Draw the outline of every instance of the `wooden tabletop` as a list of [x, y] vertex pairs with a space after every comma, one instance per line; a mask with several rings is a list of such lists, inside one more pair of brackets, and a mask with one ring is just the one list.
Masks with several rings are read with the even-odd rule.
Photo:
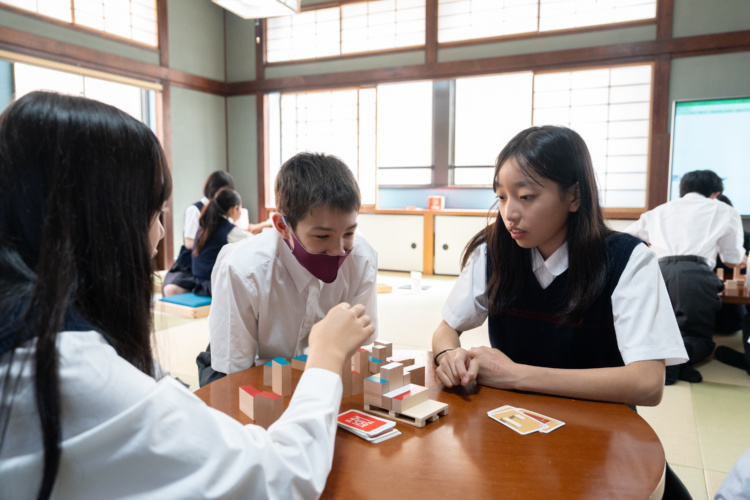
[[726, 290], [721, 292], [720, 296], [723, 303], [732, 304], [737, 304], [750, 305], [750, 290], [744, 289], [740, 295], [727, 295]]
[[[337, 432], [333, 466], [322, 498], [394, 499], [401, 498], [452, 498], [463, 500], [470, 498], [640, 499], [661, 497], [665, 459], [663, 448], [654, 431], [637, 413], [624, 405], [577, 400], [493, 389], [476, 385], [446, 390], [435, 382], [430, 352], [417, 352], [417, 362], [426, 365], [426, 380], [431, 398], [449, 404], [449, 414], [421, 429], [397, 422], [401, 435], [377, 444], [371, 444], [342, 429]], [[262, 367], [254, 367], [225, 377], [194, 392], [207, 404], [245, 424], [253, 422], [239, 410], [238, 388], [243, 385], [263, 386]], [[565, 425], [548, 434], [538, 433], [520, 435], [487, 416], [487, 411], [509, 404], [564, 421]], [[356, 409], [363, 410], [363, 395], [342, 399], [341, 410]], [[302, 372], [293, 369], [293, 385], [297, 383]]]

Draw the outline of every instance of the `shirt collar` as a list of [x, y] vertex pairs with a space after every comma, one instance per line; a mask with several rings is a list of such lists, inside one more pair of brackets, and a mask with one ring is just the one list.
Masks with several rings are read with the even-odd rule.
[[204, 196], [204, 197], [201, 198], [201, 204], [202, 202], [204, 206], [208, 204], [210, 200]]
[[567, 242], [565, 242], [545, 261], [536, 247], [532, 248], [532, 268], [535, 273], [544, 266], [553, 275], [556, 277], [560, 275], [568, 269], [568, 253]]
[[277, 232], [277, 239], [278, 254], [293, 280], [299, 294], [313, 281], [317, 282], [319, 286], [323, 283], [316, 278], [306, 269], [299, 263], [286, 243], [281, 235]]

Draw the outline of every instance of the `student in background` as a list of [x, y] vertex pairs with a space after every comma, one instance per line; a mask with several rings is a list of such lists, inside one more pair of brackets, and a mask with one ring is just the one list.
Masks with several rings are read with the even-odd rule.
[[692, 366], [712, 355], [715, 345], [713, 338], [716, 316], [721, 307], [721, 299], [717, 294], [723, 290], [723, 284], [714, 271], [717, 254], [730, 266], [744, 265], [746, 259], [743, 247], [743, 233], [740, 215], [733, 207], [715, 200], [723, 190], [723, 182], [714, 171], [706, 170], [696, 170], [685, 174], [680, 183], [680, 197], [643, 214], [627, 231], [647, 241], [659, 259], [659, 264], [689, 358], [688, 363], [668, 368], [665, 382], [668, 386], [679, 379], [693, 383], [702, 382], [702, 374]]
[[215, 171], [206, 179], [203, 189], [203, 198], [191, 205], [185, 210], [183, 236], [183, 244], [176, 260], [164, 279], [162, 290], [164, 296], [187, 293], [195, 287], [192, 270], [192, 252], [196, 234], [200, 226], [199, 221], [202, 210], [216, 194], [222, 188], [234, 189], [234, 180], [229, 173], [221, 171]]
[[197, 295], [211, 296], [211, 274], [220, 250], [224, 245], [242, 240], [252, 235], [238, 227], [233, 223], [240, 218], [242, 207], [241, 195], [232, 189], [223, 188], [215, 195], [204, 208], [200, 217], [200, 227], [196, 234], [192, 256], [192, 270], [196, 286], [191, 291]]
[[[742, 328], [743, 319], [747, 314], [746, 306], [739, 304], [730, 304], [722, 302], [721, 307], [716, 316], [715, 322], [714, 333], [731, 334]], [[713, 270], [723, 269], [726, 277], [728, 272], [733, 272], [733, 268], [726, 265], [722, 262], [720, 257], [717, 256], [716, 266]], [[750, 233], [743, 230], [743, 247], [746, 253], [750, 250]], [[722, 194], [716, 197], [716, 199], [733, 207], [733, 205], [729, 198]]]
[[278, 212], [272, 216], [275, 229], [222, 249], [211, 276], [213, 299], [209, 320], [210, 347], [197, 358], [201, 386], [226, 374], [236, 372], [279, 356], [287, 358], [303, 354], [308, 345], [309, 328], [339, 302], [364, 305], [375, 325], [376, 321], [377, 255], [373, 248], [356, 232], [360, 197], [359, 189], [350, 169], [338, 158], [326, 154], [298, 153], [283, 164], [274, 184]]
[[219, 411], [211, 409], [169, 376], [155, 381], [151, 342], [152, 320], [150, 309], [154, 253], [164, 232], [158, 217], [171, 191], [170, 171], [158, 141], [148, 127], [116, 108], [84, 98], [34, 91], [7, 107], [0, 120], [0, 318], [0, 499], [94, 498], [317, 498], [322, 492], [331, 466], [341, 392], [340, 366], [375, 332], [362, 306], [336, 305], [311, 329], [307, 365], [286, 412], [268, 430], [252, 425], [243, 425]]
[[[654, 407], [660, 402], [663, 392], [665, 364], [683, 363], [687, 358], [655, 257], [645, 244], [635, 237], [610, 230], [603, 221], [590, 155], [581, 137], [569, 128], [548, 126], [526, 129], [513, 138], [497, 157], [493, 185], [498, 198], [498, 220], [477, 234], [469, 243], [463, 257], [463, 269], [443, 308], [443, 321], [432, 336], [437, 378], [449, 388], [476, 380], [484, 386]], [[491, 348], [462, 349], [459, 337], [461, 332], [480, 326], [488, 317]]]

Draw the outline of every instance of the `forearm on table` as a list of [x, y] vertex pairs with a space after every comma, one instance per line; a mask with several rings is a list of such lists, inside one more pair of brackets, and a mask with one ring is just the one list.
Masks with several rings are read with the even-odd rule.
[[[664, 362], [660, 360], [635, 362], [622, 367], [582, 369], [560, 369], [522, 365], [518, 365], [518, 376], [513, 385], [513, 389], [567, 397], [603, 401], [616, 402], [641, 406], [656, 406], [661, 401], [664, 381]], [[493, 386], [492, 374], [488, 373], [479, 381], [484, 385]]]
[[460, 339], [459, 337], [461, 333], [454, 329], [443, 320], [439, 325], [433, 335], [432, 342], [432, 348], [434, 355], [435, 355], [447, 349], [455, 349], [461, 346]]

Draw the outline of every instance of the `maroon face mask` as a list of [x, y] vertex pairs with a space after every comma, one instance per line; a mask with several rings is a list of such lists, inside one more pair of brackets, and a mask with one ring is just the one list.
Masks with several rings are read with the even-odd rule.
[[284, 238], [284, 241], [291, 250], [294, 256], [302, 266], [310, 272], [315, 277], [325, 283], [332, 283], [336, 279], [338, 270], [350, 253], [351, 249], [347, 250], [344, 255], [329, 255], [322, 253], [311, 253], [306, 250], [296, 237], [293, 232], [289, 229], [290, 234], [294, 240], [294, 248], [292, 248], [288, 240]]

